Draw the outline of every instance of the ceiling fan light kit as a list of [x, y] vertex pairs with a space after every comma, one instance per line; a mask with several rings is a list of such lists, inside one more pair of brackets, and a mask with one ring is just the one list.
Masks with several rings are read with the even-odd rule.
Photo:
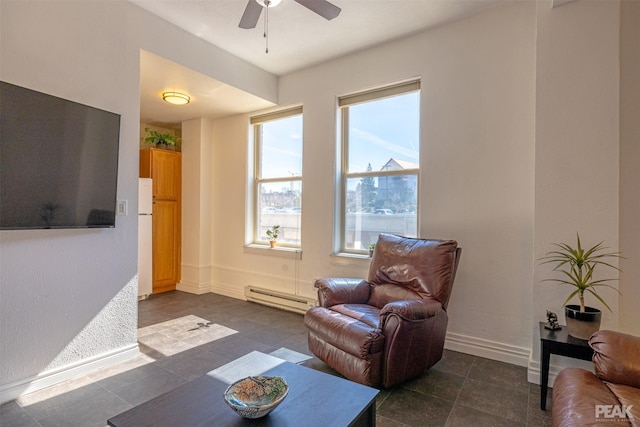
[[[251, 29], [255, 28], [259, 19], [262, 9], [266, 9], [265, 14], [264, 36], [266, 40], [266, 53], [268, 53], [268, 19], [269, 9], [278, 5], [282, 0], [249, 0], [239, 23], [239, 27], [245, 29]], [[341, 9], [327, 0], [293, 0], [328, 20], [335, 18], [340, 14]]]
[[281, 3], [281, 0], [255, 0], [260, 6], [265, 7], [274, 7]]

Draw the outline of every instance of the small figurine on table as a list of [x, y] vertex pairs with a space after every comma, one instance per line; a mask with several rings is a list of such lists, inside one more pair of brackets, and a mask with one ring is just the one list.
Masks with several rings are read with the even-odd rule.
[[557, 314], [548, 310], [546, 311], [548, 322], [544, 325], [546, 329], [553, 330], [551, 331], [561, 329], [561, 327], [558, 323], [558, 319]]

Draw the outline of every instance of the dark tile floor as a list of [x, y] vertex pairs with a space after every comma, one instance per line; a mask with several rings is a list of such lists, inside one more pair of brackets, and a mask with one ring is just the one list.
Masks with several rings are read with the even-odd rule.
[[[104, 427], [107, 419], [255, 350], [268, 353], [283, 347], [301, 353], [309, 354], [306, 342], [306, 332], [300, 315], [213, 294], [195, 295], [179, 292], [170, 292], [139, 302], [139, 318], [141, 355], [131, 360], [31, 394], [0, 406], [0, 426], [23, 427]], [[539, 386], [527, 383], [526, 368], [446, 350], [443, 358], [423, 376], [390, 390], [382, 390], [377, 399], [377, 425], [381, 427], [414, 426], [540, 426], [551, 425], [550, 411], [539, 410]], [[215, 330], [202, 327], [203, 331], [197, 338], [184, 339], [153, 330], [153, 325], [183, 317], [196, 316], [218, 326]], [[315, 357], [301, 364], [332, 374], [338, 375]], [[229, 335], [229, 329], [238, 332]]]

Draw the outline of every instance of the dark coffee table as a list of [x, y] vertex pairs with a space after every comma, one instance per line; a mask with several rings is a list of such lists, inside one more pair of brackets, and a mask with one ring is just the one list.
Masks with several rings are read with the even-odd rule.
[[222, 394], [229, 385], [207, 374], [199, 378], [129, 410], [108, 420], [109, 427], [150, 427], [261, 426], [296, 427], [303, 426], [334, 427], [357, 426], [375, 426], [376, 417], [375, 400], [378, 390], [308, 368], [288, 362], [284, 362], [274, 368], [267, 370], [264, 375], [281, 375], [289, 385], [289, 393], [285, 400], [267, 416], [252, 420], [242, 418], [226, 405]]

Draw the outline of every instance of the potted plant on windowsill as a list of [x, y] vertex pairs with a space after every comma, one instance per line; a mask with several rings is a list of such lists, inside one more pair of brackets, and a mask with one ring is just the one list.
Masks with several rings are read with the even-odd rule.
[[266, 231], [266, 232], [270, 245], [271, 249], [272, 248], [276, 246], [277, 239], [279, 236], [281, 230], [279, 225], [275, 225]]
[[[543, 281], [550, 281], [575, 287], [563, 304], [565, 308], [565, 317], [569, 334], [580, 339], [587, 339], [600, 328], [601, 316], [601, 311], [596, 308], [585, 306], [584, 292], [591, 294], [611, 312], [610, 307], [597, 292], [598, 287], [607, 287], [619, 291], [608, 283], [618, 279], [600, 279], [594, 278], [596, 267], [607, 268], [622, 271], [616, 266], [611, 264], [609, 260], [623, 258], [619, 252], [608, 252], [601, 242], [588, 249], [583, 248], [578, 234], [576, 248], [566, 243], [553, 243], [558, 249], [547, 253], [545, 257], [541, 258], [542, 264], [550, 263], [555, 265], [552, 271], [560, 271], [563, 277], [554, 279], [547, 279]], [[579, 305], [566, 305], [576, 295], [579, 300]]]
[[166, 149], [169, 147], [174, 147], [180, 140], [180, 138], [173, 134], [169, 132], [162, 132], [145, 128], [145, 132], [147, 132], [147, 135], [144, 140], [145, 143], [153, 145], [158, 148], [162, 148]]

